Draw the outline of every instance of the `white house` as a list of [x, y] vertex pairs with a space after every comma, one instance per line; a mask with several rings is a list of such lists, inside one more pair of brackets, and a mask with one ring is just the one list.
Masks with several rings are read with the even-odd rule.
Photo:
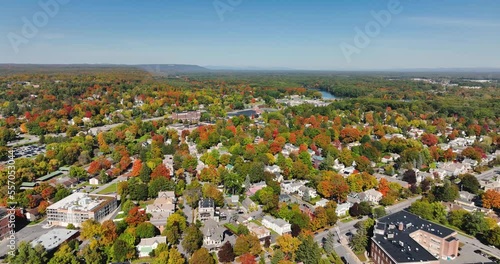
[[383, 196], [382, 193], [379, 192], [374, 189], [370, 189], [366, 191], [359, 194], [359, 198], [363, 201], [370, 202], [376, 204], [381, 200]]
[[318, 196], [316, 190], [309, 187], [304, 186], [300, 186], [297, 192], [299, 196], [303, 198], [304, 197], [306, 196], [306, 192], [308, 196], [309, 194], [309, 198], [316, 198]]
[[92, 178], [89, 180], [89, 184], [94, 185], [98, 185], [100, 184], [100, 180], [96, 178]]
[[353, 205], [349, 202], [345, 202], [347, 203], [338, 204], [336, 209], [336, 213], [339, 217], [347, 215], [349, 211], [349, 208]]
[[287, 194], [295, 193], [298, 192], [299, 188], [305, 185], [303, 184], [305, 183], [294, 181], [286, 181], [280, 184], [283, 192]]
[[141, 239], [140, 243], [136, 246], [139, 257], [148, 257], [151, 255], [149, 255], [153, 250], [157, 248], [160, 243], [166, 243], [166, 236], [155, 236], [157, 237], [149, 238], [145, 238]]
[[262, 223], [265, 227], [274, 231], [280, 235], [286, 234], [291, 232], [291, 224], [286, 221], [285, 220], [272, 217], [272, 216], [267, 215], [263, 217]]
[[315, 207], [325, 207], [327, 204], [329, 200], [328, 200], [324, 198], [322, 198], [322, 199], [316, 202]]

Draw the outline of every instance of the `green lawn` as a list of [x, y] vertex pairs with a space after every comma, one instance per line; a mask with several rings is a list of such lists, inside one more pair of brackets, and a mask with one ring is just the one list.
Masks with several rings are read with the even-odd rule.
[[348, 217], [340, 220], [342, 223], [346, 223], [351, 221], [354, 219], [352, 217]]
[[235, 225], [231, 223], [226, 223], [228, 224], [223, 225], [234, 233], [236, 234], [237, 232], [237, 226], [235, 226]]
[[117, 188], [117, 184], [115, 183], [114, 183], [110, 185], [104, 189], [98, 192], [98, 194], [107, 194], [116, 192]]
[[29, 226], [38, 224], [39, 223], [43, 221], [43, 219], [44, 221], [46, 217], [43, 217], [35, 221], [33, 221], [28, 224]]

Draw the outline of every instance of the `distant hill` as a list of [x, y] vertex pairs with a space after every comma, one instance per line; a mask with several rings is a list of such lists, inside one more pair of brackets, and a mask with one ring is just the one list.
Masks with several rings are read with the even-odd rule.
[[155, 75], [167, 75], [179, 73], [194, 73], [209, 72], [212, 70], [196, 65], [174, 64], [142, 64], [138, 65], [134, 65], [134, 66], [144, 70]]
[[137, 65], [115, 64], [0, 64], [0, 74], [32, 73], [40, 73], [85, 72], [90, 72], [111, 70], [122, 69], [137, 70], [137, 69], [149, 72], [154, 75], [162, 76], [183, 73], [193, 73], [210, 72], [211, 70], [195, 65], [171, 64], [145, 64]]

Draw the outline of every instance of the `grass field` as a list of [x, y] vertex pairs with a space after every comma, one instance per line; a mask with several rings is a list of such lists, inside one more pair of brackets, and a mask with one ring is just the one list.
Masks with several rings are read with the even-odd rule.
[[107, 194], [116, 192], [117, 186], [117, 185], [118, 184], [114, 183], [110, 185], [104, 189], [98, 192], [98, 194]]

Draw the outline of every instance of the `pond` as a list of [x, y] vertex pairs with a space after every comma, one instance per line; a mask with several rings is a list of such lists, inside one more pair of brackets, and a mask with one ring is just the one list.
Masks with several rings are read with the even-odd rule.
[[338, 99], [337, 97], [336, 97], [331, 93], [327, 91], [320, 90], [321, 94], [322, 94], [322, 98], [327, 100]]

